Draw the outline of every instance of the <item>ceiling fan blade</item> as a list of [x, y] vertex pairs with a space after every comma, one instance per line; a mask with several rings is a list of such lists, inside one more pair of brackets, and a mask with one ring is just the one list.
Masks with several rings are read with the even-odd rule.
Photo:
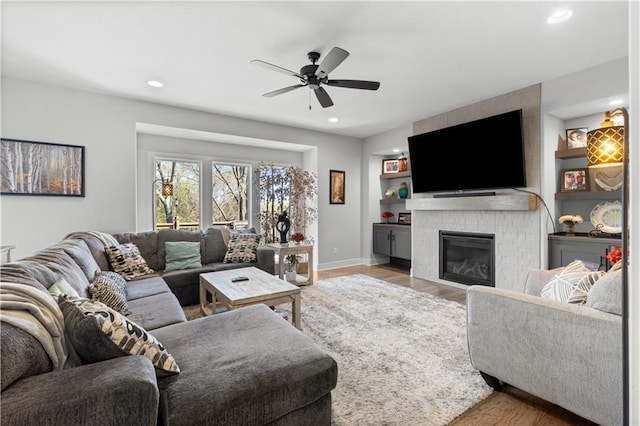
[[347, 88], [360, 89], [373, 90], [377, 90], [379, 87], [381, 83], [373, 81], [351, 80], [327, 80], [325, 84], [332, 86]]
[[325, 77], [345, 60], [349, 56], [349, 52], [345, 50], [338, 47], [333, 47], [332, 49], [322, 61], [316, 70], [315, 75], [319, 78], [323, 78]]
[[305, 77], [298, 73], [276, 65], [264, 61], [258, 60], [252, 60], [251, 63], [268, 69], [286, 74], [296, 77], [297, 77], [304, 80], [306, 78]]
[[304, 84], [297, 84], [280, 89], [270, 92], [266, 93], [261, 96], [266, 97], [272, 97], [291, 91], [301, 87], [307, 86]]
[[314, 90], [314, 91], [319, 102], [324, 109], [333, 105], [333, 103], [330, 97], [326, 91], [321, 87], [318, 88]]

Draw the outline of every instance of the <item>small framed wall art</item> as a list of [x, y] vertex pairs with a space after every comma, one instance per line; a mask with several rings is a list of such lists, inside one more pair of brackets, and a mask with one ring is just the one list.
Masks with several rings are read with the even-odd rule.
[[0, 159], [1, 193], [9, 195], [37, 195], [85, 197], [84, 179], [85, 147], [81, 146], [1, 138], [0, 143]]
[[345, 204], [345, 171], [330, 170], [330, 204]]
[[565, 169], [561, 171], [560, 181], [561, 183], [561, 192], [587, 191], [589, 190], [588, 177], [588, 168], [576, 168], [572, 169]]
[[382, 172], [383, 174], [392, 173], [398, 173], [399, 171], [399, 160], [397, 159], [384, 159], [386, 160], [382, 160]]
[[567, 147], [569, 149], [578, 148], [587, 146], [587, 136], [588, 128], [574, 128], [572, 129], [566, 129]]

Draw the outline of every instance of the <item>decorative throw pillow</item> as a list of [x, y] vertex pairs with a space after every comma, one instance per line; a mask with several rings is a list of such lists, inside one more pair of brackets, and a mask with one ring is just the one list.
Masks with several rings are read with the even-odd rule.
[[93, 300], [102, 302], [111, 308], [124, 315], [131, 314], [127, 302], [127, 286], [126, 281], [122, 276], [117, 273], [109, 271], [100, 271], [96, 276], [93, 282], [89, 287], [89, 292]]
[[586, 306], [591, 307], [598, 310], [615, 314], [622, 315], [622, 270], [618, 269], [612, 272], [611, 270], [605, 275], [598, 280], [589, 292], [587, 296]]
[[59, 280], [49, 287], [48, 291], [57, 302], [60, 296], [64, 294], [72, 298], [76, 298], [80, 296], [75, 289], [63, 278], [60, 278]]
[[200, 250], [201, 246], [200, 242], [180, 241], [165, 241], [166, 262], [165, 271], [198, 268], [202, 267]]
[[592, 271], [580, 261], [578, 260], [567, 265], [559, 274], [555, 274], [553, 278], [545, 285], [541, 292], [541, 297], [564, 302], [581, 304], [585, 302], [589, 291], [598, 278], [606, 273], [602, 271]]
[[138, 248], [134, 243], [126, 243], [116, 246], [105, 247], [105, 250], [112, 268], [116, 272], [123, 276], [127, 280], [131, 280], [141, 276], [151, 274], [155, 272], [153, 269], [149, 268], [144, 258], [142, 257]]
[[160, 373], [177, 374], [180, 370], [173, 357], [154, 336], [150, 334], [142, 327], [100, 302], [84, 298], [72, 299], [61, 297], [59, 304], [64, 316], [65, 331], [81, 359], [86, 363], [92, 363], [128, 355], [140, 355], [148, 358]]
[[261, 236], [257, 234], [231, 234], [226, 254], [223, 263], [240, 263], [257, 262], [257, 250]]

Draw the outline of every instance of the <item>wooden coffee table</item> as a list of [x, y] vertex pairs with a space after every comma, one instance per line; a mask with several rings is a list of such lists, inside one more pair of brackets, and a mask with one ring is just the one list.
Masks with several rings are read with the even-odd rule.
[[[206, 273], [200, 274], [200, 284], [199, 288], [200, 306], [203, 315], [215, 314], [216, 303], [220, 302], [229, 309], [233, 309], [254, 304], [262, 303], [272, 306], [284, 303], [292, 303], [292, 321], [294, 326], [301, 330], [301, 313], [300, 308], [301, 300], [299, 287], [276, 277], [255, 267], [249, 267], [230, 270]], [[233, 282], [232, 278], [242, 276], [250, 278], [246, 281]], [[212, 294], [212, 303], [207, 302], [207, 293]]]

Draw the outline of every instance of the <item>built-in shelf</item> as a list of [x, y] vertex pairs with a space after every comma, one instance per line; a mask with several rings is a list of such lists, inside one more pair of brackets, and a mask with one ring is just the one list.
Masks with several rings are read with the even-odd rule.
[[582, 147], [576, 148], [555, 151], [555, 159], [564, 159], [579, 158], [581, 157], [586, 158], [587, 154], [587, 147]]
[[380, 175], [380, 179], [390, 179], [403, 178], [407, 178], [411, 176], [411, 171], [404, 171], [406, 172], [389, 173], [385, 173]]
[[517, 194], [497, 194], [499, 195], [487, 196], [453, 197], [447, 198], [431, 198], [407, 199], [405, 208], [413, 210], [490, 210], [533, 211], [537, 209], [537, 199], [535, 195]]
[[574, 191], [570, 192], [563, 192], [555, 193], [555, 200], [605, 200], [614, 199], [618, 200], [622, 198], [622, 194], [621, 191]]
[[407, 199], [397, 198], [398, 197], [394, 197], [390, 198], [385, 198], [380, 200], [380, 204], [404, 204]]

